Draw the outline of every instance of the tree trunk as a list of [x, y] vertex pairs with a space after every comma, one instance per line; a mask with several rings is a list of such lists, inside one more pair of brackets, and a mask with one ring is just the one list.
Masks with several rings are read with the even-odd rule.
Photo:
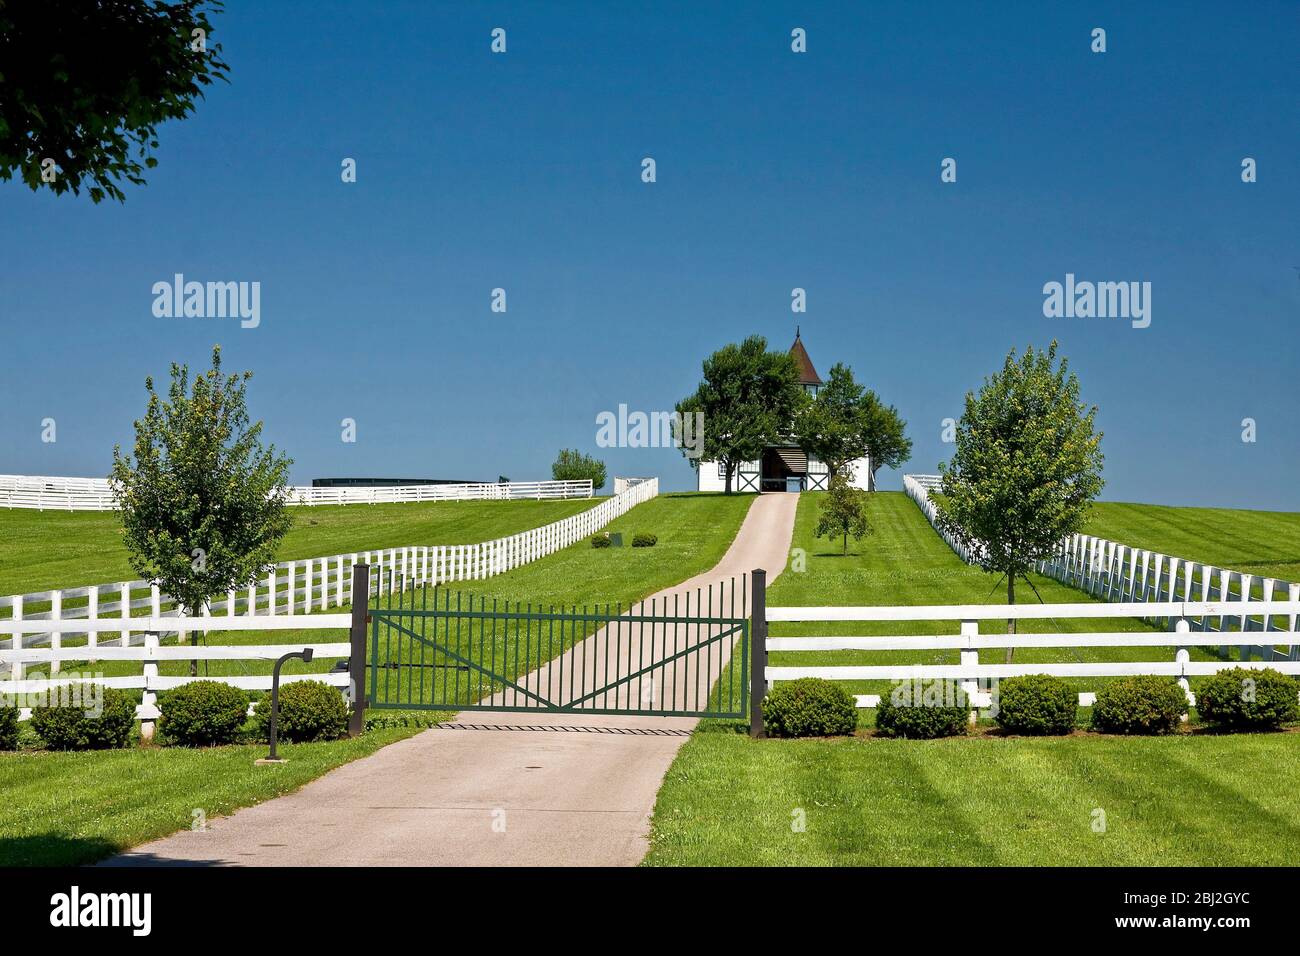
[[[1008, 604], [1015, 605], [1014, 573], [1008, 574], [1007, 594]], [[1014, 635], [1017, 633], [1016, 622], [1015, 618], [1009, 618], [1007, 622], [1007, 631], [1008, 635]], [[1005, 662], [1009, 664], [1013, 661], [1014, 647], [1008, 645], [1005, 657]]]
[[725, 475], [724, 494], [730, 495], [732, 492], [732, 479], [734, 466], [730, 463], [727, 463], [725, 467]]
[[843, 539], [843, 550], [842, 552], [843, 556], [847, 556], [847, 544], [848, 534], [846, 530]]

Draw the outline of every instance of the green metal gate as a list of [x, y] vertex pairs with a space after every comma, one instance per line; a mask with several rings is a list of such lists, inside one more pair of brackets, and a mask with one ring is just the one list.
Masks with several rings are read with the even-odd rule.
[[433, 588], [411, 588], [398, 577], [369, 606], [368, 706], [373, 708], [475, 711], [529, 711], [741, 718], [749, 714], [749, 621], [745, 616], [747, 579], [743, 578], [644, 603], [625, 613], [622, 606], [560, 608], [522, 602], [505, 602]]

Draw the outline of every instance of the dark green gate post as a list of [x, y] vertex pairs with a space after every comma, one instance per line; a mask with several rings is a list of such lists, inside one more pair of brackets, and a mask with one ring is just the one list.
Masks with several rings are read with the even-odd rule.
[[765, 588], [766, 572], [762, 569], [754, 569], [751, 573], [751, 608], [753, 625], [751, 630], [750, 719], [750, 737], [763, 738], [762, 702], [766, 689], [765, 671], [767, 662], [766, 645], [767, 629]]
[[364, 731], [364, 714], [366, 703], [366, 651], [370, 569], [368, 564], [354, 564], [352, 570], [352, 601], [350, 637], [349, 674], [353, 698], [353, 708], [348, 727], [349, 736], [356, 737]]

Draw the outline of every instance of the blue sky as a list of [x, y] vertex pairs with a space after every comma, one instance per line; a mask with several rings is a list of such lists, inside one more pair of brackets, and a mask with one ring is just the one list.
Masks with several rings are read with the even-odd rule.
[[[819, 371], [842, 360], [907, 418], [916, 449], [906, 470], [930, 472], [948, 455], [941, 424], [1012, 348], [1059, 339], [1105, 432], [1106, 499], [1300, 510], [1300, 255], [1297, 99], [1300, 16], [1294, 3], [1228, 4], [756, 4], [230, 3], [215, 24], [232, 71], [188, 120], [163, 127], [158, 169], [119, 206], [0, 185], [0, 304], [5, 358], [0, 375], [0, 473], [103, 475], [143, 405], [143, 378], [181, 360], [200, 365], [219, 341], [231, 369], [252, 368], [251, 404], [273, 440], [293, 457], [296, 483], [327, 474], [540, 479], [561, 445], [601, 452], [615, 474], [657, 474], [673, 489], [693, 486], [692, 470], [674, 449], [596, 449], [596, 414], [607, 409], [664, 410], [693, 389], [706, 353], [755, 332], [786, 348], [798, 323]], [[242, 330], [233, 319], [155, 318], [151, 286], [180, 272], [188, 279], [261, 282], [261, 326]], [[1044, 317], [1042, 286], [1071, 272], [1082, 280], [1151, 282], [1153, 322]], [[507, 29], [507, 54], [489, 52], [492, 28]], [[791, 314], [791, 288], [807, 289], [807, 313]], [[957, 183], [940, 183], [942, 158], [957, 159]], [[790, 51], [792, 28], [807, 29], [808, 53]], [[340, 182], [342, 158], [357, 159], [357, 183]], [[1241, 182], [1242, 157], [1257, 159], [1258, 182]], [[507, 290], [507, 313], [489, 311], [492, 288]], [[357, 420], [357, 443], [339, 441], [342, 418]], [[1107, 52], [1090, 52], [1092, 28], [1107, 29]], [[641, 160], [656, 159], [657, 183], [641, 183]], [[45, 417], [57, 420], [57, 442], [40, 441]], [[1246, 417], [1256, 420], [1257, 442], [1240, 440]]]

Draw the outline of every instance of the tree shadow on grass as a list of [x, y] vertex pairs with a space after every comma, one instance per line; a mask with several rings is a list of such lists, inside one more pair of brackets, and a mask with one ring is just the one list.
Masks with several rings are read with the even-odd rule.
[[122, 848], [119, 844], [97, 837], [72, 837], [58, 833], [47, 833], [24, 837], [0, 837], [0, 867], [41, 866], [72, 866], [92, 863], [120, 852]]

